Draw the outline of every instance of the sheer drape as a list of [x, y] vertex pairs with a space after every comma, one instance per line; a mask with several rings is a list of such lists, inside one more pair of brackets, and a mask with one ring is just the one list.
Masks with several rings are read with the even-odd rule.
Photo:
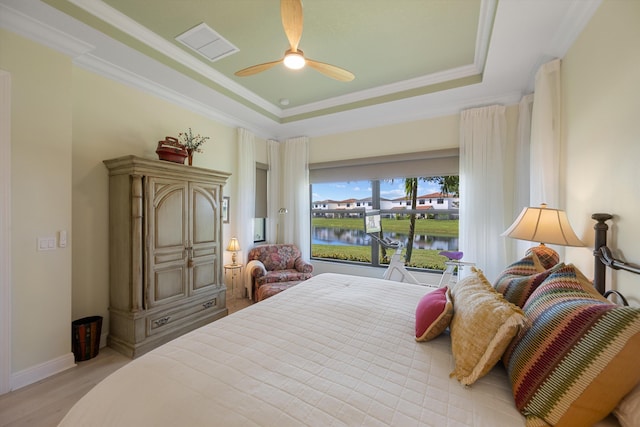
[[560, 134], [561, 130], [560, 121], [560, 60], [556, 59], [541, 66], [536, 74], [535, 83], [535, 90], [531, 120], [530, 201], [530, 206], [538, 206], [542, 203], [546, 203], [552, 208], [561, 208], [559, 195], [560, 165]]
[[[515, 220], [523, 208], [530, 206], [530, 151], [531, 129], [531, 118], [534, 94], [530, 94], [523, 97], [519, 104], [519, 108], [515, 157], [515, 165], [514, 208], [506, 221]], [[528, 248], [531, 247], [531, 242], [516, 240], [512, 246], [513, 250], [510, 254], [509, 260], [514, 260], [522, 257]]]
[[482, 269], [489, 280], [493, 280], [506, 264], [506, 240], [500, 236], [507, 226], [505, 220], [507, 205], [510, 213], [511, 203], [505, 204], [505, 199], [510, 199], [510, 195], [505, 195], [504, 182], [504, 153], [506, 145], [506, 125], [505, 106], [491, 106], [462, 111], [460, 129], [460, 248], [464, 253], [464, 260], [474, 262]]
[[278, 224], [279, 218], [279, 211], [282, 206], [280, 201], [281, 197], [281, 175], [282, 167], [280, 143], [273, 140], [267, 140], [268, 167], [267, 182], [267, 215], [266, 234], [268, 242], [273, 243], [277, 243], [279, 239], [279, 228]]
[[299, 137], [287, 140], [284, 144], [284, 167], [282, 178], [283, 182], [282, 191], [283, 207], [287, 209], [289, 213], [280, 215], [283, 226], [283, 243], [295, 243], [302, 252], [303, 258], [310, 259], [310, 229], [309, 225], [310, 211], [309, 188], [308, 149], [308, 137]]
[[[253, 134], [245, 129], [237, 128], [238, 148], [238, 172], [237, 183], [238, 189], [235, 204], [236, 213], [234, 213], [234, 218], [238, 221], [235, 228], [241, 251], [238, 255], [243, 263], [246, 263], [246, 256], [249, 250], [253, 245], [253, 219], [255, 215], [255, 138]], [[223, 242], [226, 248], [229, 238], [233, 236], [227, 236], [227, 241]]]

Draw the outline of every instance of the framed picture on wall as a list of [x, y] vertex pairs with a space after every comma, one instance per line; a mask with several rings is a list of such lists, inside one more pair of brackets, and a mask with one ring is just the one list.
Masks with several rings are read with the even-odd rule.
[[264, 218], [254, 218], [254, 243], [261, 242], [265, 242], [266, 240], [265, 229], [266, 219]]
[[222, 206], [222, 217], [223, 223], [229, 223], [229, 210], [230, 198], [229, 196], [225, 196], [223, 197]]

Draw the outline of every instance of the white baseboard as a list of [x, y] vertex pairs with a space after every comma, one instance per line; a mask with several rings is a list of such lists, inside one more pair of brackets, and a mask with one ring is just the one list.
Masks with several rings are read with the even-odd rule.
[[75, 366], [74, 354], [72, 352], [43, 363], [23, 370], [12, 375], [11, 382], [11, 390], [15, 390], [34, 383]]

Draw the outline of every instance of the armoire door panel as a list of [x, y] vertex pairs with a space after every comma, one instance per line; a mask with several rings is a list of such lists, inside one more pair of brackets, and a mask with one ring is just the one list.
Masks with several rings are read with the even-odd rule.
[[184, 181], [179, 181], [155, 177], [147, 177], [147, 197], [148, 239], [147, 276], [148, 302], [151, 307], [172, 301], [176, 298], [187, 296], [189, 291], [188, 280], [188, 251], [185, 246], [189, 239], [188, 234], [188, 183]]
[[216, 282], [216, 278], [215, 273], [217, 269], [216, 266], [216, 259], [211, 259], [201, 263], [193, 265], [192, 274], [192, 285], [194, 291], [210, 286]]
[[192, 184], [191, 188], [192, 216], [191, 220], [192, 234], [192, 240], [194, 244], [215, 244], [218, 239], [217, 231], [218, 227], [218, 202], [216, 199], [218, 192], [218, 187], [207, 187], [201, 184]]
[[156, 250], [154, 256], [154, 264], [158, 265], [159, 264], [163, 264], [169, 262], [183, 261], [186, 257], [186, 251], [183, 246], [178, 250], [172, 247], [171, 249], [166, 251], [160, 250]]
[[154, 224], [155, 248], [164, 248], [178, 246], [182, 247], [187, 239], [186, 236], [186, 199], [186, 186], [173, 186], [171, 191], [164, 192], [155, 195], [154, 203], [155, 207]]
[[187, 295], [186, 283], [184, 279], [185, 273], [185, 269], [179, 265], [175, 266], [156, 270], [154, 273], [153, 302], [156, 304], [169, 302], [176, 297], [182, 298]]
[[190, 222], [190, 235], [193, 250], [191, 254], [192, 274], [191, 286], [193, 292], [212, 286], [217, 286], [219, 274], [218, 252], [220, 245], [218, 231], [220, 227], [219, 203], [220, 187], [216, 185], [210, 185], [198, 183], [191, 183], [190, 188], [191, 215]]

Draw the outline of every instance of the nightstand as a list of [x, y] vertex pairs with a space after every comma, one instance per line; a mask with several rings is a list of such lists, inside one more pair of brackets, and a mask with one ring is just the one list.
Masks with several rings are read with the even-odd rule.
[[234, 289], [235, 287], [235, 281], [238, 274], [240, 274], [243, 266], [242, 264], [228, 264], [224, 265], [225, 276], [226, 278], [227, 271], [230, 270], [231, 272], [232, 284], [231, 291], [231, 295], [234, 299], [235, 297]]

